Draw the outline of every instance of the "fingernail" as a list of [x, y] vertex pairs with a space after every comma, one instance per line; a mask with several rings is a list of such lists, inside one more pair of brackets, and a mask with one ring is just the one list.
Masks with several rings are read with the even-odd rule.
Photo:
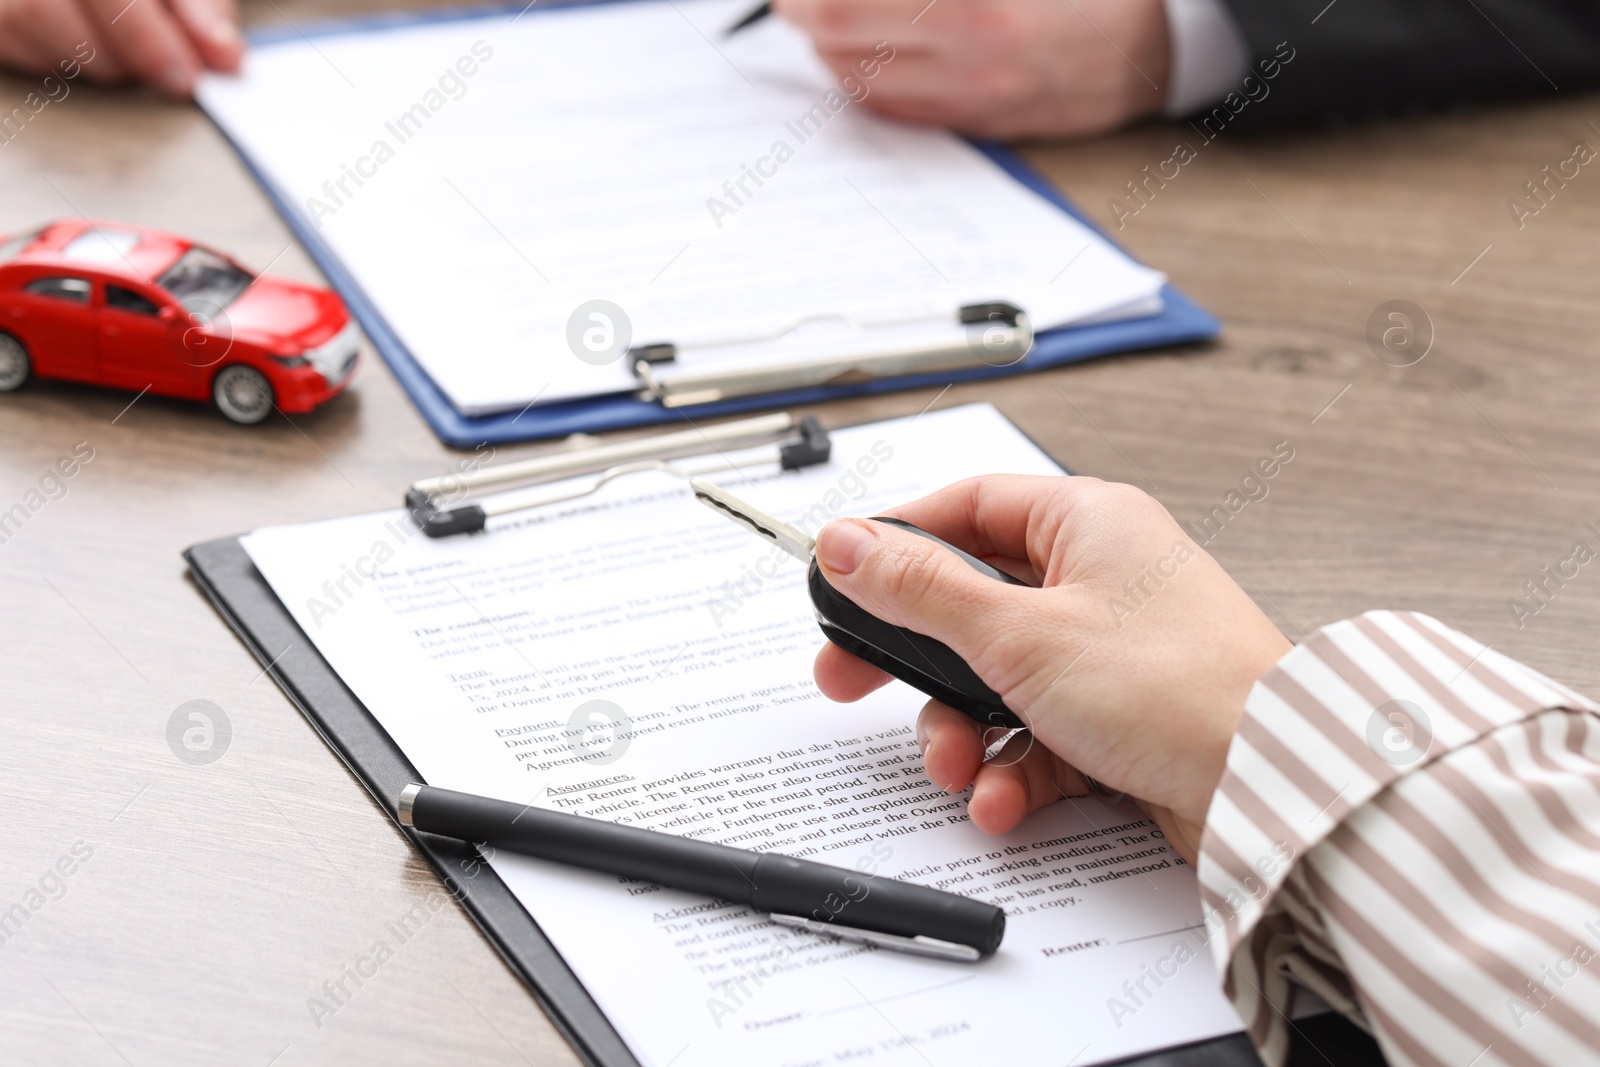
[[920, 754], [926, 756], [930, 741], [926, 726], [919, 719], [915, 728], [915, 734]]
[[232, 49], [238, 48], [242, 43], [242, 37], [240, 32], [234, 24], [225, 18], [218, 18], [209, 23], [206, 31], [213, 43], [221, 47]]
[[868, 524], [853, 520], [839, 520], [830, 523], [820, 532], [817, 550], [818, 557], [826, 568], [840, 574], [850, 574], [858, 568], [872, 548], [878, 537]]
[[186, 65], [175, 63], [164, 68], [158, 79], [160, 87], [170, 95], [181, 97], [189, 95], [192, 83], [192, 74]]

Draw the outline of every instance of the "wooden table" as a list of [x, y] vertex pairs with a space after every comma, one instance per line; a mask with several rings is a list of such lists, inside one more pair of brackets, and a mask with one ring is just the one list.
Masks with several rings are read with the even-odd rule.
[[[306, 1002], [436, 884], [434, 877], [188, 582], [179, 553], [188, 544], [257, 527], [395, 505], [409, 479], [453, 463], [370, 352], [354, 391], [316, 414], [241, 430], [199, 405], [46, 382], [0, 398], [0, 511], [19, 499], [82, 441], [94, 459], [0, 548], [0, 773], [8, 800], [0, 827], [0, 913], [20, 902], [74, 846], [93, 853], [0, 948], [0, 1053], [8, 1062], [93, 1064], [570, 1063], [573, 1054], [460, 909], [441, 912], [334, 1016], [315, 1024]], [[1031, 147], [1027, 155], [1095, 217], [1109, 223], [1108, 200], [1187, 140], [1198, 155], [1115, 235], [1228, 323], [1222, 343], [953, 388], [936, 402], [991, 401], [1077, 471], [1143, 485], [1186, 521], [1218, 505], [1255, 461], [1286, 440], [1295, 452], [1266, 497], [1233, 516], [1209, 547], [1291, 637], [1375, 605], [1423, 609], [1581, 689], [1600, 690], [1600, 565], [1586, 568], [1520, 628], [1507, 601], [1564, 557], [1600, 523], [1600, 359], [1600, 174], [1586, 169], [1520, 230], [1506, 201], [1580, 140], [1597, 143], [1600, 99], [1562, 95], [1556, 103], [1253, 142], [1227, 135], [1206, 146], [1184, 126], [1152, 126], [1085, 145]], [[0, 150], [0, 231], [73, 214], [136, 221], [194, 236], [279, 272], [314, 280], [316, 273], [220, 137], [194, 109], [79, 86]], [[1396, 298], [1424, 308], [1437, 336], [1422, 362], [1400, 369], [1377, 359], [1366, 340], [1369, 315]], [[199, 698], [222, 707], [233, 729], [227, 754], [204, 767], [178, 761], [165, 738], [174, 709]], [[932, 390], [820, 406], [834, 424], [918, 411], [937, 396]], [[329, 5], [254, 6], [257, 20], [309, 19]], [[20, 100], [30, 83], [4, 78], [0, 104]]]

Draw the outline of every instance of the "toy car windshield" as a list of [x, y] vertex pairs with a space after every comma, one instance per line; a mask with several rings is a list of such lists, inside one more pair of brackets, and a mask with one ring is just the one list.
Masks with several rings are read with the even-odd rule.
[[187, 310], [193, 312], [211, 312], [228, 306], [254, 281], [250, 274], [220, 256], [199, 247], [192, 247], [157, 279], [157, 284], [167, 291]]

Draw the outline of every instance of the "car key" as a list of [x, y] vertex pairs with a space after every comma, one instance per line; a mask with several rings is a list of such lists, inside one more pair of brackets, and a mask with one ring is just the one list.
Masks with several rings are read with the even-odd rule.
[[[689, 479], [696, 498], [782, 549], [808, 566], [808, 587], [821, 631], [833, 644], [987, 726], [1021, 728], [1024, 724], [952, 649], [935, 639], [878, 619], [835, 590], [823, 577], [815, 553], [816, 541], [799, 529], [747, 503], [729, 491], [700, 477]], [[868, 520], [896, 526], [946, 548], [982, 575], [1013, 585], [1026, 584], [906, 521], [890, 518]]]

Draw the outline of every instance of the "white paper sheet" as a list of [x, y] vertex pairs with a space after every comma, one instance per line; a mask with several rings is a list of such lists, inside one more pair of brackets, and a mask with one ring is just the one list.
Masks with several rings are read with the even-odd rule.
[[[952, 135], [876, 119], [859, 102], [874, 90], [872, 77], [836, 83], [799, 33], [775, 19], [725, 42], [720, 31], [748, 7], [748, 0], [652, 0], [434, 22], [375, 32], [285, 37], [252, 50], [239, 77], [205, 75], [198, 94], [203, 106], [293, 207], [315, 226], [367, 297], [458, 409], [472, 415], [633, 387], [623, 360], [596, 366], [574, 355], [567, 328], [578, 306], [603, 298], [624, 310], [632, 342], [696, 345], [770, 335], [805, 317], [847, 314], [873, 324], [922, 315], [950, 319], [962, 304], [1003, 299], [1024, 307], [1038, 327], [1157, 313], [1162, 278], [1015, 181], [973, 147]], [[817, 347], [815, 336], [776, 349], [708, 358], [793, 360]]]
[[[1237, 1030], [1205, 950], [1195, 877], [1132, 807], [1085, 798], [1040, 810], [1011, 835], [991, 839], [965, 821], [965, 798], [947, 796], [925, 780], [910, 727], [924, 698], [898, 682], [853, 706], [823, 699], [809, 676], [820, 641], [798, 563], [695, 502], [681, 482], [654, 473], [615, 481], [595, 496], [500, 523], [483, 536], [427, 541], [399, 511], [258, 531], [244, 540], [251, 557], [314, 643], [431, 783], [901, 877], [978, 896], [1007, 908], [1009, 928], [1001, 952], [976, 966], [923, 960], [781, 930], [745, 908], [500, 852], [491, 863], [539, 922], [642, 1062], [653, 1067], [723, 1064], [1086, 1065]], [[1058, 468], [990, 407], [975, 406], [836, 432], [833, 462], [795, 475], [753, 466], [738, 490], [759, 505], [813, 530], [831, 516], [866, 513], [974, 472], [1057, 473]]]

